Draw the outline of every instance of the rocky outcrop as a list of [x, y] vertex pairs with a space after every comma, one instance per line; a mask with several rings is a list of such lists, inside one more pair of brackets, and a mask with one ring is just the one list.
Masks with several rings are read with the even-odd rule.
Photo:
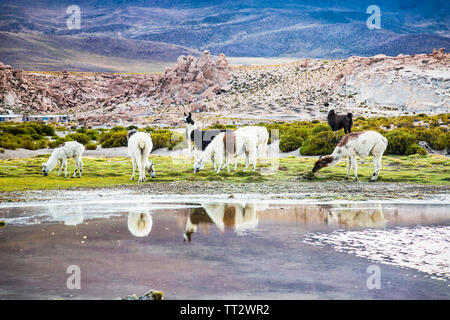
[[25, 73], [21, 70], [14, 70], [9, 66], [0, 63], [0, 113], [14, 112], [19, 113], [76, 113], [85, 124], [102, 124], [106, 121], [115, 124], [130, 120], [138, 116], [151, 114], [155, 108], [166, 108], [173, 105], [185, 105], [192, 104], [191, 108], [197, 111], [205, 110], [205, 102], [214, 98], [218, 93], [230, 90], [231, 75], [226, 58], [222, 53], [215, 62], [206, 50], [199, 59], [193, 56], [180, 56], [175, 66], [166, 70], [162, 75], [153, 74], [137, 75], [101, 73], [95, 74], [82, 74], [65, 71], [54, 74]]
[[230, 83], [231, 75], [226, 58], [222, 53], [215, 62], [212, 60], [209, 51], [205, 50], [200, 58], [192, 56], [179, 56], [177, 63], [173, 68], [167, 68], [162, 76], [159, 80], [159, 89], [162, 105], [173, 104], [186, 104], [198, 101], [212, 99], [220, 92], [229, 91], [231, 87]]
[[340, 81], [345, 94], [353, 96], [355, 104], [363, 103], [374, 107], [381, 106], [395, 108], [405, 112], [430, 112], [437, 113], [448, 112], [450, 105], [450, 64], [449, 55], [445, 53], [445, 49], [433, 50], [433, 54], [418, 54], [410, 56], [400, 55], [396, 57], [390, 57], [379, 55], [370, 58], [354, 57], [347, 60], [345, 68], [346, 74]]

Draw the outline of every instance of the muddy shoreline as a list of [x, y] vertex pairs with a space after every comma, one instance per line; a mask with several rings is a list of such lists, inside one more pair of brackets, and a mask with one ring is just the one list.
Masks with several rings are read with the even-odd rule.
[[431, 185], [400, 183], [376, 182], [378, 183], [341, 181], [313, 182], [308, 182], [296, 180], [289, 181], [279, 181], [260, 183], [227, 183], [214, 181], [208, 182], [192, 182], [180, 181], [167, 183], [163, 182], [154, 183], [150, 182], [142, 184], [95, 188], [74, 188], [62, 190], [36, 190], [5, 192], [0, 192], [0, 202], [17, 202], [44, 201], [58, 199], [81, 199], [86, 195], [98, 195], [116, 193], [125, 194], [158, 195], [176, 195], [219, 196], [225, 198], [247, 198], [313, 200], [329, 201], [338, 200], [358, 201], [381, 200], [427, 200], [448, 201], [450, 197], [450, 185]]

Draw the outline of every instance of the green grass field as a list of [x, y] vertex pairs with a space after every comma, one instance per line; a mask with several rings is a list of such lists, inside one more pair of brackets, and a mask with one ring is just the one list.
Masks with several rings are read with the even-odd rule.
[[[41, 171], [41, 163], [45, 162], [48, 156], [44, 155], [32, 158], [9, 160], [0, 160], [0, 192], [28, 190], [63, 189], [82, 187], [107, 187], [121, 185], [137, 184], [137, 182], [129, 180], [132, 171], [130, 159], [124, 157], [110, 158], [84, 158], [83, 178], [70, 178], [74, 169], [74, 161], [69, 159], [68, 178], [57, 177], [58, 170], [54, 169], [46, 178]], [[207, 164], [204, 169], [198, 173], [193, 174], [192, 161], [186, 158], [176, 158], [165, 156], [155, 156], [151, 158], [155, 162], [157, 177], [153, 179], [148, 178], [147, 184], [162, 182], [181, 181], [218, 181], [232, 183], [248, 183], [253, 182], [262, 183], [272, 181], [284, 181], [300, 179], [306, 173], [311, 170], [316, 159], [291, 157], [279, 159], [278, 163], [271, 164], [277, 169], [271, 174], [260, 170], [268, 170], [271, 165], [270, 160], [262, 160], [258, 164], [256, 173], [252, 171], [242, 172], [243, 160], [239, 164], [238, 171], [233, 171], [229, 174], [223, 169], [219, 175], [213, 172], [211, 163]], [[434, 155], [422, 156], [414, 155], [412, 156], [384, 156], [383, 161], [383, 166], [377, 183], [390, 182], [398, 182], [440, 185], [450, 184], [450, 164], [449, 157]], [[315, 181], [343, 180], [346, 173], [346, 162], [341, 162], [336, 166], [319, 171], [319, 177], [314, 178]], [[359, 181], [367, 181], [373, 173], [372, 157], [368, 157], [363, 165], [359, 165]]]

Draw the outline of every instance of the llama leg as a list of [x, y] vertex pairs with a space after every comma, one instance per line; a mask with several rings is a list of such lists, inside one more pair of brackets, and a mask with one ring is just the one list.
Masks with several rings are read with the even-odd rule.
[[237, 157], [235, 157], [234, 160], [234, 171], [237, 171]]
[[217, 167], [215, 161], [215, 156], [213, 155], [212, 154], [211, 159], [214, 169], [215, 172], [217, 169]]
[[71, 178], [74, 178], [75, 177], [78, 170], [79, 165], [79, 161], [76, 157], [74, 160], [75, 160], [75, 170]]
[[143, 156], [141, 159], [142, 178], [143, 183], [145, 180], [146, 182], [146, 172], [145, 168], [146, 166], [146, 162], [148, 162], [148, 157]]
[[61, 174], [63, 165], [63, 161], [61, 160], [62, 161], [58, 161], [60, 166], [59, 165], [59, 169], [58, 176], [62, 175]]
[[374, 172], [370, 180], [368, 181], [372, 182], [376, 181], [378, 177], [379, 173], [381, 169], [381, 157], [374, 157]]
[[354, 181], [357, 181], [358, 180], [357, 167], [357, 163], [356, 156], [353, 156], [351, 159], [351, 166], [353, 167], [354, 173]]
[[351, 161], [349, 157], [347, 160], [347, 174], [345, 180], [348, 180], [349, 178], [350, 171], [352, 166], [351, 165]]
[[81, 156], [80, 155], [79, 164], [79, 177], [80, 179], [82, 175], [83, 165], [83, 164]]
[[189, 137], [187, 137], [187, 141], [188, 145], [189, 156], [192, 157], [192, 153], [193, 155], [192, 150], [193, 152], [192, 147], [192, 143]]
[[251, 163], [252, 161], [253, 167], [253, 171], [257, 170], [256, 169], [257, 156], [257, 152], [256, 148], [254, 149], [253, 149], [249, 152], [249, 156]]
[[[219, 165], [217, 166], [216, 173], [220, 173], [221, 168], [224, 160], [222, 155], [218, 155], [220, 156], [217, 156]], [[226, 159], [225, 161], [227, 161]]]
[[132, 175], [130, 179], [130, 180], [134, 180], [135, 176], [136, 165], [134, 157], [133, 156], [131, 160], [132, 164]]
[[138, 150], [137, 154], [136, 152], [136, 157], [135, 159], [137, 166], [139, 174], [139, 176], [138, 183], [143, 182], [142, 177], [142, 163], [141, 159], [142, 157], [140, 153], [140, 150]]
[[249, 164], [249, 153], [247, 152], [245, 153], [246, 159], [246, 161], [245, 166], [243, 171], [247, 171]]
[[64, 161], [64, 178], [67, 178], [67, 162], [68, 162], [66, 158]]

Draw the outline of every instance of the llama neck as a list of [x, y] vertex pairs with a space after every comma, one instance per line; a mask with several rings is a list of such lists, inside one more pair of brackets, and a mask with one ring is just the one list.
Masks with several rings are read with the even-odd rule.
[[204, 161], [212, 156], [213, 152], [215, 152], [216, 148], [217, 141], [218, 139], [216, 138], [218, 137], [214, 138], [212, 142], [207, 146], [201, 155], [202, 160]]
[[186, 129], [188, 133], [190, 133], [194, 130], [199, 128], [198, 127], [196, 123], [190, 124], [192, 123], [186, 123]]
[[56, 152], [53, 152], [52, 154], [45, 164], [46, 167], [49, 172], [54, 169], [54, 168], [57, 164], [59, 159], [58, 160], [58, 155], [57, 157]]

